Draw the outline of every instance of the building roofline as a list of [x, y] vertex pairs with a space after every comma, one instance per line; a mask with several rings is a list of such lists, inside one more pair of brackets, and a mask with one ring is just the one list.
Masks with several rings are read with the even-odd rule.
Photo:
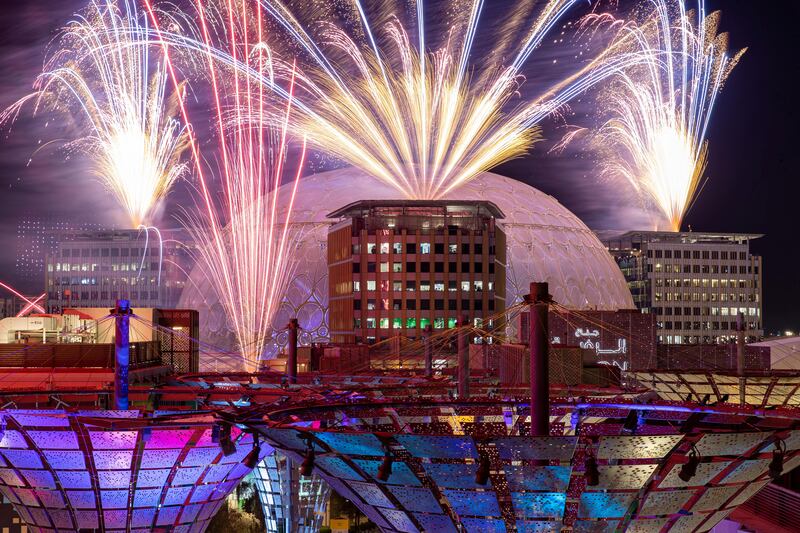
[[737, 239], [754, 240], [765, 236], [764, 234], [756, 233], [716, 232], [705, 232], [687, 231], [677, 232], [669, 231], [637, 230], [622, 232], [610, 237], [610, 231], [606, 230], [598, 233], [602, 233], [602, 239], [605, 241], [629, 239], [636, 236], [644, 236], [668, 238], [673, 240], [680, 239], [695, 239], [699, 240], [712, 239]]
[[379, 207], [395, 207], [399, 208], [414, 207], [436, 207], [463, 206], [483, 208], [495, 219], [502, 219], [506, 216], [494, 202], [483, 200], [395, 200], [363, 200], [350, 203], [326, 215], [329, 218], [337, 219], [340, 218], [347, 218], [353, 216], [354, 212]]

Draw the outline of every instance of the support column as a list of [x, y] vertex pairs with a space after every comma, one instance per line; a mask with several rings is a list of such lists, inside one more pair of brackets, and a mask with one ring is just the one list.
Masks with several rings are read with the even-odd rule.
[[131, 313], [130, 304], [128, 300], [121, 299], [116, 301], [116, 307], [112, 312], [115, 316], [115, 368], [114, 401], [115, 409], [120, 410], [125, 410], [129, 409], [128, 389], [129, 389], [129, 365], [130, 353], [129, 322]]
[[298, 336], [299, 324], [297, 318], [291, 318], [287, 327], [289, 332], [288, 335], [288, 349], [287, 366], [286, 370], [289, 383], [293, 384], [297, 382], [298, 365], [297, 360]]
[[432, 360], [432, 344], [431, 340], [432, 332], [432, 326], [429, 324], [425, 326], [423, 333], [424, 353], [425, 361], [425, 376], [430, 379], [433, 375]]
[[740, 405], [745, 405], [745, 360], [745, 332], [746, 326], [744, 314], [741, 311], [737, 316], [737, 374], [739, 377], [739, 401]]
[[468, 328], [469, 320], [465, 315], [459, 323], [459, 330], [457, 335], [458, 357], [458, 394], [460, 400], [468, 399], [470, 395], [469, 385], [470, 375], [469, 344], [468, 340], [469, 336]]
[[551, 299], [548, 288], [548, 282], [533, 282], [530, 286], [530, 294], [529, 298], [530, 306], [530, 382], [531, 400], [530, 404], [531, 418], [531, 436], [549, 436], [549, 336], [548, 313]]

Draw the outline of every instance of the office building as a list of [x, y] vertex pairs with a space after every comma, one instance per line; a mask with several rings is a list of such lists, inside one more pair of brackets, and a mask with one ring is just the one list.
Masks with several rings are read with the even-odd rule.
[[747, 341], [754, 341], [763, 336], [762, 295], [762, 258], [750, 252], [750, 242], [762, 236], [757, 234], [738, 234], [686, 232], [634, 231], [618, 236], [604, 239], [609, 250], [616, 260], [630, 288], [635, 304], [642, 312], [655, 314], [659, 342], [669, 344], [698, 344], [731, 342], [736, 336], [736, 320], [739, 313], [745, 314]]
[[333, 342], [375, 342], [397, 336], [412, 340], [421, 338], [423, 330], [430, 324], [435, 331], [454, 327], [465, 317], [477, 326], [505, 310], [506, 241], [504, 232], [498, 222], [504, 215], [495, 204], [487, 201], [453, 201], [387, 200], [354, 202], [330, 214], [328, 218], [341, 219], [328, 231], [328, 255], [331, 338]]
[[182, 290], [186, 282], [186, 274], [191, 258], [191, 252], [183, 232], [176, 230], [166, 230], [159, 233], [134, 230], [109, 230], [72, 233], [59, 243], [56, 252], [48, 256], [45, 277], [45, 289], [47, 293], [47, 307], [52, 311], [73, 307], [113, 307], [118, 298], [130, 299], [132, 307], [176, 307]]

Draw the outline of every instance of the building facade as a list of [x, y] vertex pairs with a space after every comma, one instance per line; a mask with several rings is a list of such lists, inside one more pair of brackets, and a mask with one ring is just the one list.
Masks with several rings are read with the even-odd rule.
[[331, 340], [338, 343], [364, 342], [371, 343], [399, 336], [411, 340], [420, 339], [428, 324], [436, 331], [454, 327], [463, 317], [480, 326], [484, 320], [495, 321], [505, 308], [506, 245], [504, 232], [497, 222], [504, 216], [497, 206], [487, 201], [428, 201], [389, 200], [385, 201], [361, 201], [345, 206], [327, 216], [341, 220], [331, 227], [328, 234], [329, 301]]
[[128, 298], [132, 306], [141, 308], [156, 307], [171, 308], [176, 307], [187, 278], [186, 272], [190, 267], [191, 251], [186, 242], [184, 233], [178, 230], [155, 231], [123, 230], [108, 230], [73, 233], [67, 236], [58, 244], [56, 252], [47, 257], [45, 277], [45, 286], [47, 293], [47, 307], [51, 311], [72, 307], [113, 307], [118, 298]]
[[762, 236], [757, 234], [736, 234], [684, 232], [636, 231], [603, 240], [620, 267], [630, 288], [635, 304], [642, 312], [655, 314], [659, 342], [669, 344], [698, 344], [730, 342], [736, 338], [736, 322], [738, 313], [745, 314], [746, 336], [749, 342], [763, 337], [762, 294], [762, 257], [750, 253], [750, 242]]

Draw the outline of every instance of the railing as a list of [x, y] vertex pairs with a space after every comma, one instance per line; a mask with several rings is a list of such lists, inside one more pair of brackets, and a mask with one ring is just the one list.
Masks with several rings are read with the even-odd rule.
[[760, 519], [793, 531], [800, 523], [800, 494], [775, 484], [770, 483], [750, 499], [740, 506], [740, 510], [756, 516]]

